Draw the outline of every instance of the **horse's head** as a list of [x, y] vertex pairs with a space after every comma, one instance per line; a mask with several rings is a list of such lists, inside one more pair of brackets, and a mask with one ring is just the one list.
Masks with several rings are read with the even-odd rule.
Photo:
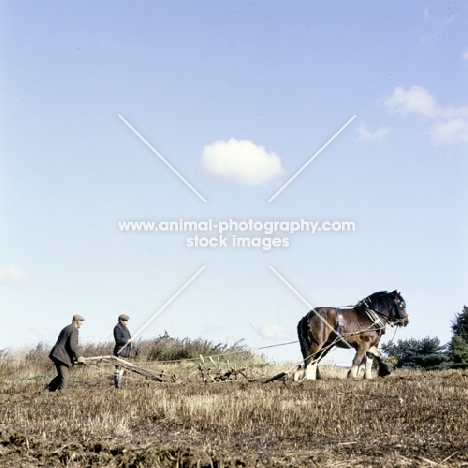
[[396, 290], [392, 292], [382, 291], [374, 293], [359, 302], [354, 308], [354, 309], [363, 313], [370, 309], [372, 311], [376, 313], [390, 326], [407, 326], [409, 322], [409, 318], [406, 309], [406, 304], [402, 296]]
[[409, 317], [406, 311], [406, 305], [405, 301], [399, 292], [398, 293], [396, 290], [391, 293], [393, 295], [392, 318], [392, 325], [403, 326], [407, 326], [409, 322]]

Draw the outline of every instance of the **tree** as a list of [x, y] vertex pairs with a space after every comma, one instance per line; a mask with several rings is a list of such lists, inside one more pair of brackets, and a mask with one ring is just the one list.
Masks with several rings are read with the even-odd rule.
[[468, 367], [468, 307], [464, 306], [461, 313], [456, 314], [455, 319], [452, 323], [452, 330], [453, 334], [452, 339], [449, 345], [449, 354], [453, 364], [453, 367], [466, 368]]
[[447, 367], [449, 359], [447, 352], [447, 345], [440, 345], [440, 340], [436, 337], [434, 338], [426, 337], [420, 340], [414, 339], [402, 340], [398, 340], [397, 344], [389, 343], [381, 346], [384, 353], [396, 363], [396, 367], [414, 368], [435, 369]]

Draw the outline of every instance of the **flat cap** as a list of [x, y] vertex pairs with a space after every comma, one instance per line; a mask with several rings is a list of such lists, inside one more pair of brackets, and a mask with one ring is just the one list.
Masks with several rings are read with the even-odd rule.
[[125, 314], [121, 314], [121, 316], [120, 314], [118, 318], [119, 322], [120, 320], [124, 320], [128, 321], [130, 318], [129, 316]]
[[79, 321], [85, 321], [84, 317], [83, 317], [80, 315], [73, 315], [73, 320], [74, 322]]

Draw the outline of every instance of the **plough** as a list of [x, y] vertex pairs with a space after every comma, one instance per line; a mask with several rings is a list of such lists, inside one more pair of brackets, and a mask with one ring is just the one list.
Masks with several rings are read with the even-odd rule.
[[[148, 379], [160, 382], [174, 382], [177, 380], [175, 376], [163, 376], [163, 373], [156, 374], [130, 362], [124, 359], [111, 355], [104, 356], [84, 357], [86, 365], [110, 364], [121, 367], [138, 374]], [[247, 380], [248, 380], [246, 373], [245, 375], [246, 368], [237, 369], [236, 367], [226, 370], [222, 370], [216, 362], [210, 357], [209, 358], [216, 369], [212, 369], [205, 365], [205, 361], [203, 356], [200, 356], [201, 364], [199, 364], [197, 374], [206, 383], [233, 380], [237, 380], [238, 376], [241, 376]]]
[[115, 356], [109, 355], [110, 356], [105, 356], [85, 357], [85, 364], [100, 364], [98, 363], [113, 364], [122, 367], [132, 372], [136, 373], [145, 377], [149, 379], [161, 382], [165, 382], [161, 375], [157, 375], [127, 361], [123, 359], [119, 358]]

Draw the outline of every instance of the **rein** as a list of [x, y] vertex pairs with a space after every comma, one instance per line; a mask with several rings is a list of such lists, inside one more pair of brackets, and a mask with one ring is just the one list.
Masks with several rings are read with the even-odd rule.
[[395, 338], [396, 332], [397, 332], [397, 328], [395, 328], [393, 336], [389, 342], [389, 344], [392, 344]]

